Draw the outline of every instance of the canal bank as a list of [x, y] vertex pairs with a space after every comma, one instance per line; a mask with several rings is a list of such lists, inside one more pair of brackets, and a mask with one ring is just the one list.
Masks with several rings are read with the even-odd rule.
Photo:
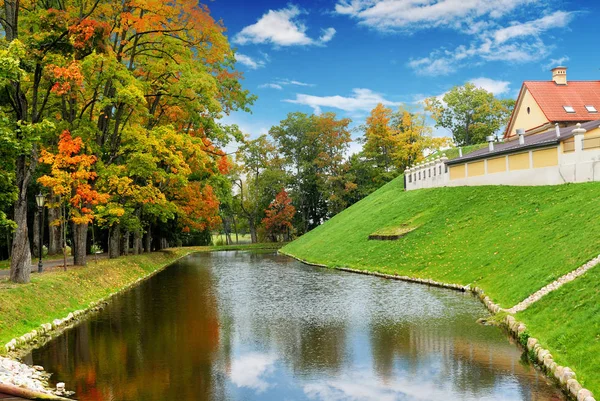
[[[19, 358], [50, 341], [91, 314], [101, 311], [109, 299], [133, 287], [156, 274], [183, 257], [191, 253], [241, 249], [246, 250], [277, 249], [280, 244], [254, 244], [252, 245], [173, 248], [149, 254], [135, 255], [108, 260], [101, 260], [96, 263], [90, 261], [87, 267], [72, 267], [67, 271], [55, 271], [32, 276], [32, 281], [28, 284], [13, 284], [6, 279], [0, 280], [0, 289], [2, 293], [0, 300], [0, 344], [5, 344], [0, 350], [0, 354], [12, 358]], [[15, 381], [3, 380], [11, 384], [22, 385], [26, 380], [20, 380], [18, 369]], [[6, 375], [10, 373], [8, 369], [4, 369]]]

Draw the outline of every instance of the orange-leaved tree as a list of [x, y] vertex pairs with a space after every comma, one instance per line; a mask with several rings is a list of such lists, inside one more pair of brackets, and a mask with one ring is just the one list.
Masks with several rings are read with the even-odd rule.
[[92, 169], [97, 157], [82, 153], [83, 142], [81, 138], [73, 138], [69, 131], [65, 130], [60, 136], [57, 153], [53, 154], [43, 149], [41, 153], [40, 162], [50, 166], [50, 174], [42, 176], [37, 180], [40, 184], [52, 190], [54, 194], [59, 195], [64, 205], [69, 205], [69, 217], [74, 226], [74, 264], [79, 265], [86, 265], [86, 248], [88, 224], [92, 222], [95, 216], [93, 206], [107, 202], [109, 194], [100, 193], [93, 188], [93, 183], [97, 175]]
[[262, 221], [267, 231], [275, 241], [282, 234], [285, 240], [290, 240], [290, 229], [293, 227], [291, 222], [296, 212], [296, 210], [292, 204], [292, 200], [283, 188], [276, 196], [276, 197], [265, 211], [266, 216]]

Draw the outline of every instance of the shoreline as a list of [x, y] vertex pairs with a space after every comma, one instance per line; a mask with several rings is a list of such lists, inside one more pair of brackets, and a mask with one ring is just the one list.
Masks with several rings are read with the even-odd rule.
[[520, 345], [527, 351], [528, 359], [538, 367], [569, 398], [579, 401], [596, 401], [592, 393], [577, 381], [575, 372], [571, 368], [558, 365], [549, 351], [543, 348], [535, 338], [529, 336], [526, 325], [516, 320], [513, 315], [509, 313], [491, 300], [481, 288], [441, 282], [429, 279], [424, 279], [407, 276], [395, 275], [365, 270], [343, 267], [334, 267], [323, 264], [309, 262], [285, 251], [279, 250], [278, 253], [294, 259], [306, 265], [377, 277], [386, 279], [402, 281], [470, 293], [479, 299], [493, 316], [503, 317], [499, 322], [501, 327], [507, 330], [510, 336], [517, 340]]

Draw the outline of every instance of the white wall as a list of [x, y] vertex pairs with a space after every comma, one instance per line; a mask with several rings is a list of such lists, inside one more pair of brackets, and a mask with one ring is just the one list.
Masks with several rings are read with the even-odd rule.
[[[422, 163], [406, 170], [404, 175], [407, 175], [406, 190], [447, 186], [515, 185], [514, 186], [556, 185], [570, 183], [594, 181], [600, 181], [600, 148], [583, 150], [583, 144], [584, 134], [575, 134], [575, 152], [562, 153], [562, 145], [559, 145], [558, 154], [558, 165], [549, 167], [522, 169], [524, 170], [508, 171], [490, 174], [487, 173], [487, 159], [486, 163], [486, 174], [480, 176], [468, 177], [461, 179], [450, 180], [449, 172], [446, 172], [446, 164], [447, 158], [438, 159], [432, 162]], [[533, 166], [533, 150], [529, 150], [530, 166]], [[429, 172], [431, 168], [436, 168], [436, 175], [429, 177]], [[416, 175], [417, 179], [408, 180], [408, 175]], [[440, 166], [442, 167], [442, 175], [438, 174]], [[421, 180], [417, 178], [421, 171]]]

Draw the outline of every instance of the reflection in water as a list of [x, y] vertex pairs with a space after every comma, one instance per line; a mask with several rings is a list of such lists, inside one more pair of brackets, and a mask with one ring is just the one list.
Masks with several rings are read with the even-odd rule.
[[498, 328], [476, 325], [475, 320], [486, 312], [473, 297], [445, 290], [304, 266], [283, 256], [235, 252], [193, 255], [187, 258], [114, 300], [106, 310], [33, 353], [32, 360], [55, 373], [54, 380], [66, 382], [80, 400], [133, 401], [184, 400], [306, 400], [329, 401], [374, 400], [562, 400], [560, 394], [533, 368], [520, 362], [521, 353]]

